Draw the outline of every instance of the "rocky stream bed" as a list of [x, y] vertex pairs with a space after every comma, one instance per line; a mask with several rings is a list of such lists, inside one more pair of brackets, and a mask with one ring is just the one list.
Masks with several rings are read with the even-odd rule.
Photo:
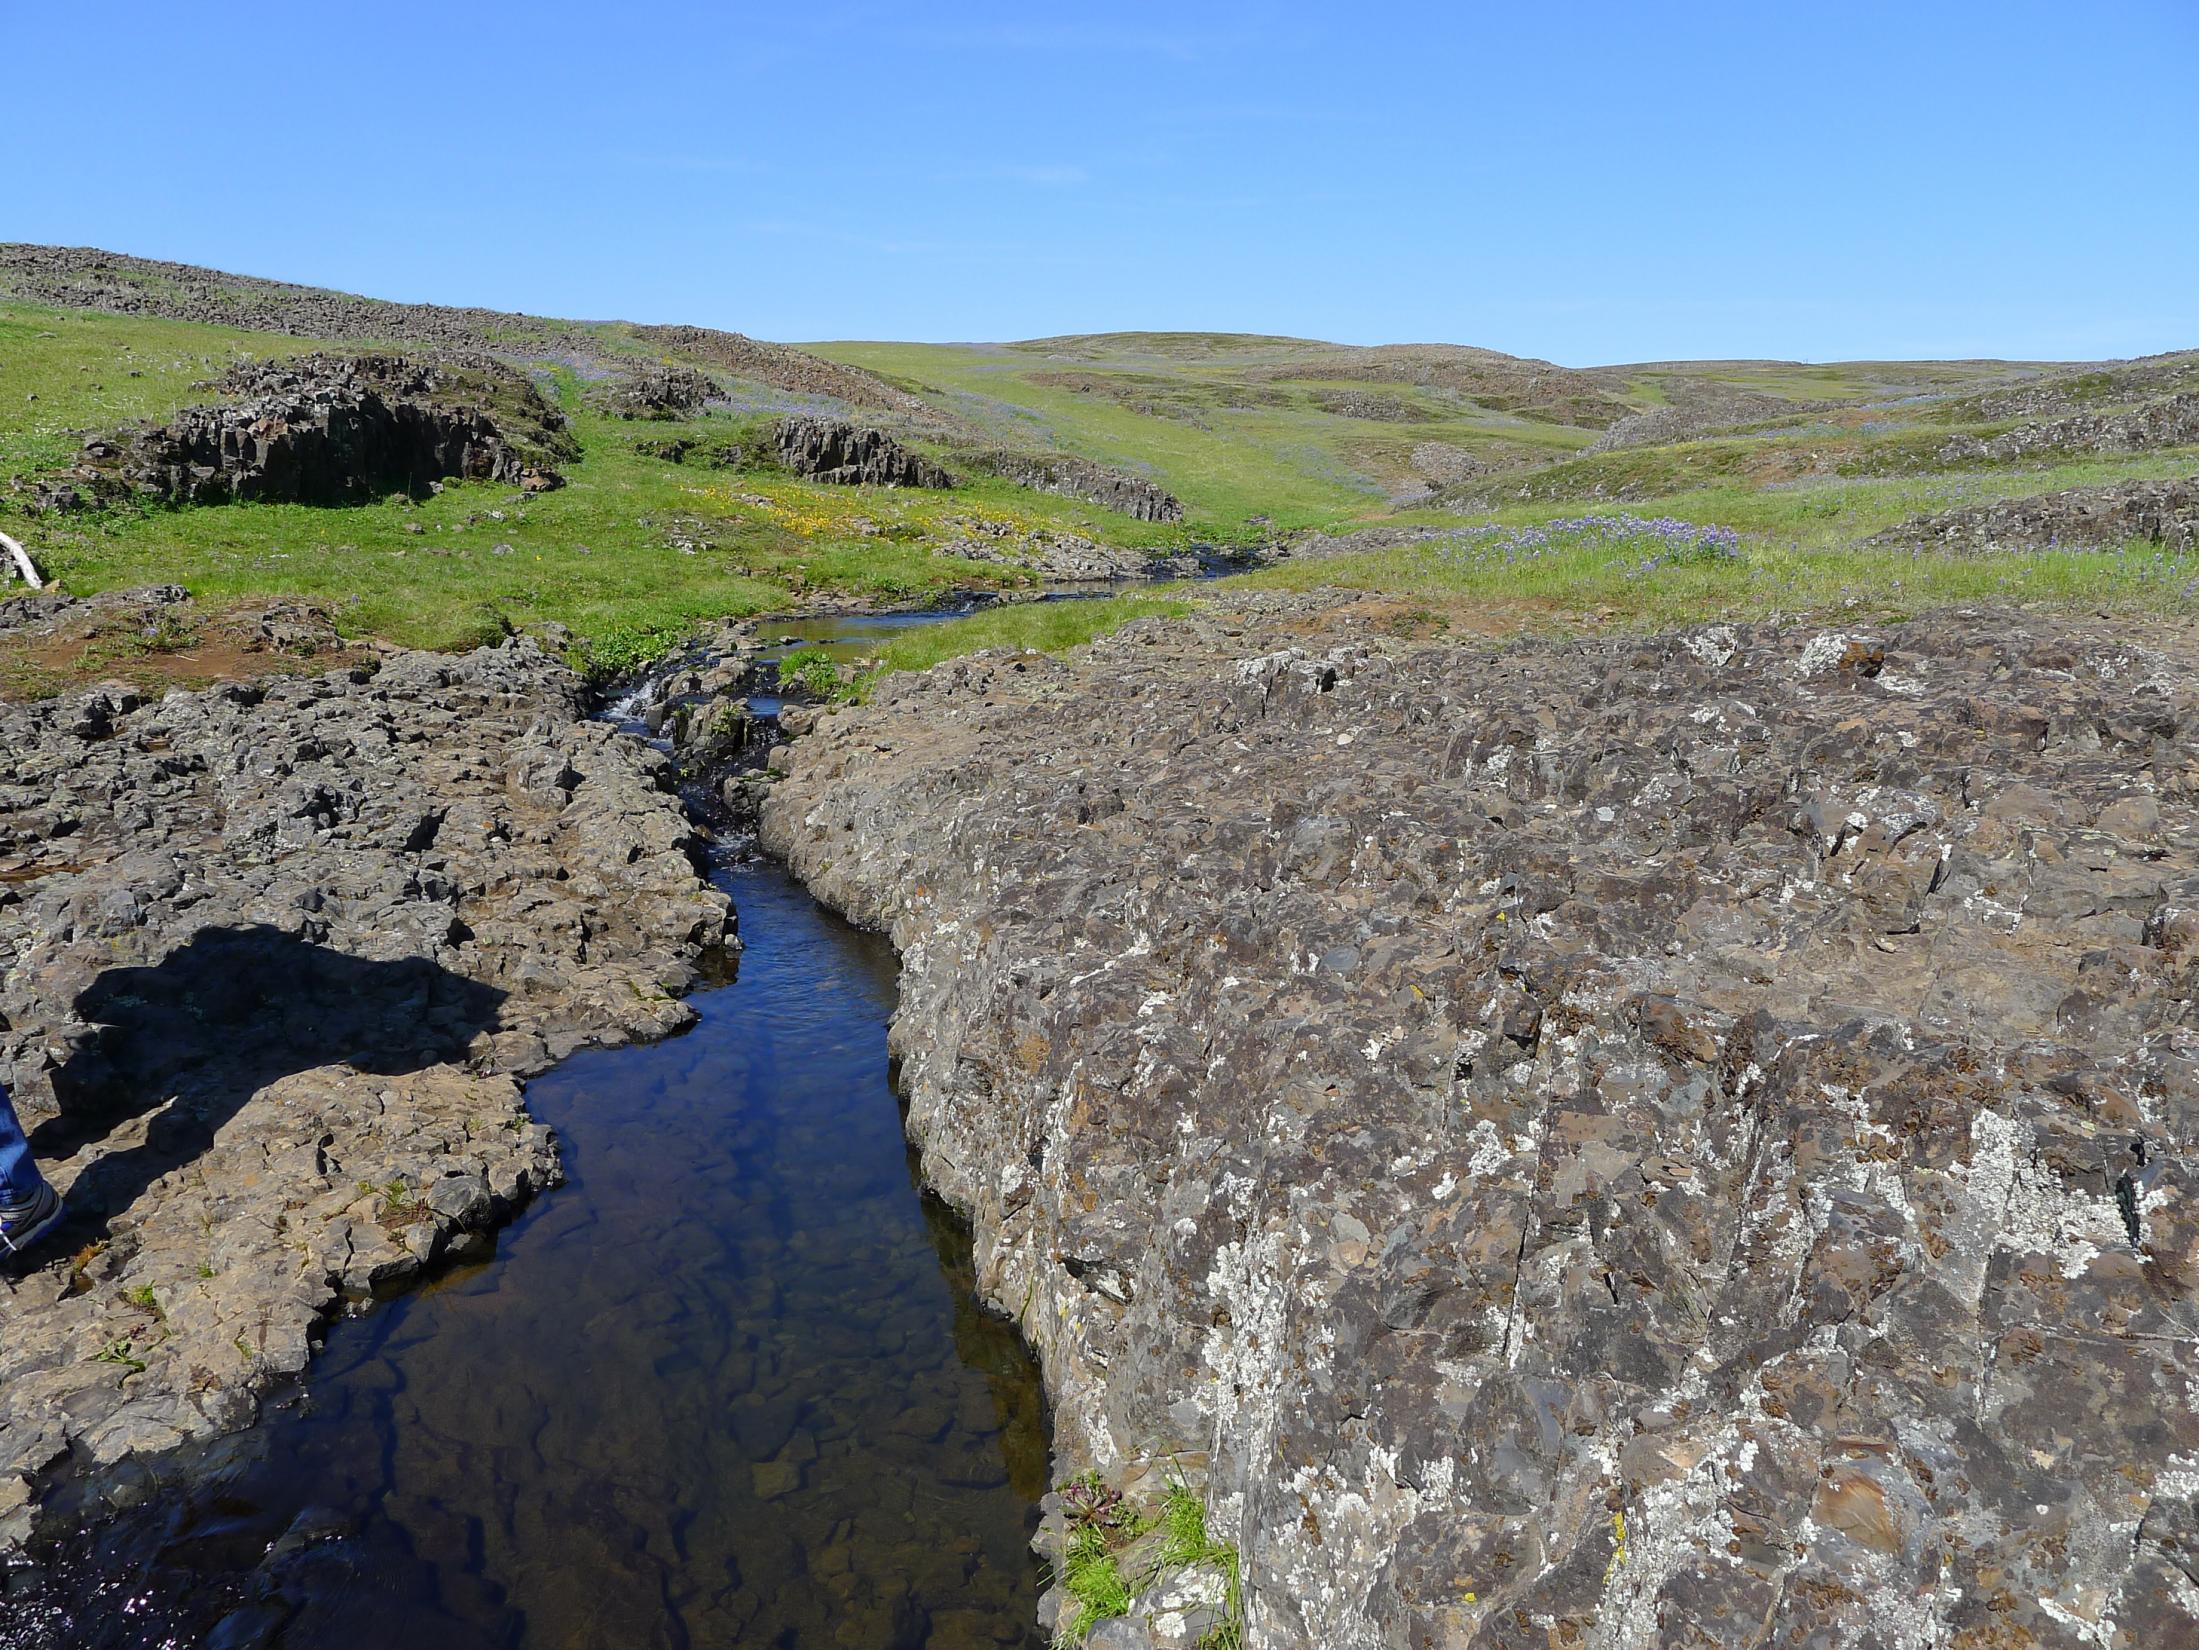
[[[530, 644], [140, 702], [111, 689], [0, 710], [1, 1060], [81, 1202], [79, 1248], [0, 1297], [0, 1445], [8, 1535], [27, 1535], [42, 1485], [111, 1485], [187, 1440], [244, 1424], [259, 1393], [303, 1364], [327, 1306], [417, 1277], [558, 1172], [513, 1080], [581, 1045], [665, 1032], [728, 923], [671, 780], [705, 779], [816, 896], [894, 941], [902, 969], [891, 1040], [922, 1174], [974, 1227], [974, 1286], [1036, 1351], [1053, 1408], [1052, 1461], [1039, 1543], [1056, 1559], [1110, 1496], [1151, 1512], [1172, 1485], [1205, 1507], [1205, 1551], [1163, 1567], [1119, 1530], [1131, 1610], [1094, 1628], [1093, 1645], [1183, 1650], [1221, 1631], [1253, 1647], [2116, 1646], [2199, 1643], [2199, 1213], [2190, 1163], [2199, 1141], [2199, 649], [2180, 631], [1999, 612], [1868, 628], [1718, 627], [1659, 637], [1460, 645], [1402, 639], [1353, 598], [1221, 595], [1067, 657], [983, 654], [883, 684], [865, 707], [772, 711], [769, 627], [727, 626], [627, 700], [671, 755], [589, 720], [580, 684]], [[872, 1593], [843, 1622], [866, 1644], [1012, 1642], [1019, 1627], [947, 1606], [933, 1583]], [[877, 1422], [800, 1420], [832, 1393], [760, 1393], [786, 1473], [784, 1418], [827, 1454]], [[977, 1388], [942, 1397], [972, 1471], [1001, 1473]], [[853, 1546], [830, 1491], [784, 1585]], [[759, 1605], [679, 1573], [663, 1597], [753, 1625]], [[656, 1503], [605, 1480], [602, 1503], [646, 1533]], [[612, 1566], [645, 1577], [677, 1519]], [[1058, 1587], [1039, 1606], [1048, 1631], [1075, 1615]], [[442, 1519], [476, 1479], [436, 1480]]]
[[73, 1206], [50, 1263], [6, 1282], [0, 1309], [0, 1544], [30, 1536], [37, 1493], [64, 1466], [95, 1490], [119, 1469], [250, 1422], [260, 1394], [302, 1370], [326, 1311], [400, 1287], [477, 1239], [559, 1174], [554, 1140], [524, 1113], [518, 1080], [583, 1045], [663, 1035], [693, 1018], [679, 996], [730, 934], [728, 900], [702, 881], [699, 843], [655, 750], [587, 718], [588, 696], [571, 671], [525, 640], [459, 657], [401, 653], [334, 672], [145, 697], [117, 684], [0, 711], [0, 1066], [47, 1172]]

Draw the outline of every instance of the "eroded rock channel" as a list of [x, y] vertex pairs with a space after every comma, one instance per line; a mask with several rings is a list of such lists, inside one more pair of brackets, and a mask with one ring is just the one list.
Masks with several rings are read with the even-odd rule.
[[[1080, 1600], [1038, 1587], [1022, 1547], [1035, 1503], [1047, 1549], [1116, 1547], [1128, 1610], [1090, 1633], [1111, 1650], [1253, 1647], [2134, 1646], [2199, 1636], [2199, 1230], [2191, 1165], [2199, 1144], [2199, 652], [2184, 633], [2000, 612], [1840, 629], [1713, 627], [1671, 636], [1463, 646], [1411, 640], [1356, 598], [1221, 595], [1065, 658], [984, 654], [880, 685], [872, 703], [761, 729], [755, 626], [702, 643], [643, 705], [687, 764], [766, 763], [721, 788], [807, 888], [900, 954], [837, 925], [767, 868], [719, 874], [746, 919], [739, 981], [687, 999], [702, 1024], [674, 1042], [574, 1055], [528, 1093], [563, 1139], [576, 1192], [537, 1203], [489, 1264], [336, 1331], [304, 1406], [261, 1427], [217, 1496], [161, 1500], [74, 1572], [213, 1596], [243, 1642], [986, 1644], [1092, 1626]], [[485, 742], [435, 784], [541, 801], [467, 864], [482, 914], [540, 884], [492, 868], [578, 808], [600, 771], [655, 773], [637, 741], [578, 731], [555, 666], [519, 646], [434, 668], [489, 688]], [[662, 888], [690, 925], [647, 967], [620, 927], [554, 958], [466, 913], [424, 950], [457, 979], [550, 1002], [575, 966], [693, 968], [711, 930], [684, 823], [663, 808]], [[77, 738], [84, 772], [182, 750], [196, 695], [159, 706], [162, 747], [131, 746], [147, 707], [39, 710], [34, 750]], [[511, 1053], [477, 1038], [464, 1078], [485, 1083], [624, 1025], [540, 1010]], [[976, 1235], [914, 1195], [876, 1041], [887, 1011], [920, 1170]], [[340, 842], [348, 792], [315, 773], [309, 839], [267, 838], [273, 867]], [[1133, 1524], [1173, 1495], [1204, 1510], [1196, 1555], [1171, 1564]], [[318, 707], [431, 668], [397, 659], [375, 674], [281, 688]], [[298, 1207], [417, 1249], [387, 1201], [323, 1207]], [[195, 1405], [195, 1365], [102, 1379]], [[1022, 1346], [972, 1295], [1005, 1312], [1037, 1355], [1053, 1406], [1050, 1451]], [[130, 1311], [131, 1269], [51, 1305]], [[346, 904], [324, 896], [302, 938], [344, 950]], [[547, 691], [553, 765], [513, 730]], [[110, 872], [80, 920], [127, 907]], [[254, 899], [290, 884], [242, 855]], [[547, 1163], [546, 1135], [498, 1128]]]
[[[588, 715], [578, 680], [527, 641], [454, 659], [405, 654], [340, 673], [140, 701], [119, 688], [2, 710], [9, 739], [6, 1054], [46, 1160], [78, 1209], [66, 1250], [2, 1296], [0, 1424], [14, 1555], [0, 1617], [8, 1650], [169, 1645], [1010, 1645], [1033, 1640], [1038, 1584], [1029, 1542], [1047, 1463], [1038, 1374], [1011, 1329], [976, 1306], [966, 1230], [917, 1188], [887, 1078], [884, 1027], [894, 999], [891, 952], [827, 915], [774, 869], [707, 854], [657, 749]], [[302, 1387], [292, 1382], [339, 1300], [361, 1305], [434, 1272], [435, 1286], [334, 1326]], [[570, 1192], [534, 1204], [492, 1254], [487, 1231], [556, 1179]], [[749, 929], [732, 984], [729, 894]]]

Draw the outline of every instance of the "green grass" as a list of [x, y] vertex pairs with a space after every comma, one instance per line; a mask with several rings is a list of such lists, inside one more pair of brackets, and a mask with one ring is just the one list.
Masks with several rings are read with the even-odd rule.
[[1552, 552], [1512, 563], [1431, 543], [1284, 565], [1226, 581], [1236, 587], [1300, 590], [1334, 587], [1415, 599], [1437, 613], [1470, 623], [1500, 618], [1525, 628], [1570, 627], [1589, 620], [1652, 628], [1714, 620], [1849, 614], [1887, 620], [1946, 605], [2026, 604], [2145, 613], [2199, 613], [2199, 559], [2161, 556], [2153, 546], [2135, 545], [2122, 550], [1962, 557], [1855, 548], [1828, 534], [1783, 532], [1793, 514], [1763, 507], [1760, 495], [1743, 497], [1758, 509], [1737, 508], [1734, 499], [1667, 500], [1656, 508], [1682, 518], [1743, 528], [1743, 547], [1735, 559], [1705, 559], [1641, 571], [1640, 555], [1564, 534]]
[[1081, 1643], [1101, 1621], [1128, 1614], [1134, 1595], [1128, 1582], [1121, 1573], [1114, 1553], [1101, 1530], [1087, 1528], [1072, 1535], [1061, 1571], [1061, 1584], [1076, 1608], [1057, 1638], [1064, 1645]]
[[[926, 395], [943, 410], [975, 421], [989, 439], [1027, 448], [1055, 448], [1149, 473], [1184, 501], [1195, 532], [1219, 542], [1247, 542], [1277, 531], [1371, 518], [1385, 508], [1388, 491], [1410, 479], [1409, 448], [1413, 441], [1557, 454], [1587, 442], [1592, 434], [1505, 415], [1406, 385], [1327, 376], [1314, 354], [1303, 378], [1270, 379], [1262, 375], [1308, 347], [1301, 342], [1186, 335], [1133, 335], [1120, 339], [1062, 341], [1062, 348], [845, 342], [807, 346], [817, 354], [871, 370]], [[1412, 425], [1389, 425], [1325, 411], [1322, 400], [1349, 391], [1404, 402], [1426, 415]]]
[[1238, 1650], [1242, 1643], [1243, 1619], [1240, 1558], [1236, 1546], [1213, 1539], [1207, 1529], [1203, 1502], [1181, 1482], [1171, 1485], [1158, 1516], [1164, 1539], [1158, 1565], [1159, 1572], [1201, 1565], [1217, 1568], [1224, 1577], [1224, 1618], [1202, 1641], [1200, 1650]]
[[864, 697], [879, 678], [895, 672], [923, 670], [946, 660], [994, 647], [1056, 652], [1088, 643], [1143, 617], [1181, 618], [1191, 611], [1191, 603], [1179, 596], [1160, 594], [996, 605], [966, 617], [902, 631], [878, 647], [873, 657], [879, 662], [846, 690], [851, 697]]
[[[1914, 513], [2100, 482], [2191, 474], [2199, 453], [2168, 453], [2028, 468], [1933, 469], [1963, 399], [2036, 370], [2006, 363], [1655, 363], [1591, 376], [1600, 393], [1651, 406], [1702, 380], [1848, 407], [1872, 429], [1836, 428], [1807, 411], [1743, 437], [1582, 456], [1593, 431], [1495, 410], [1446, 385], [1480, 382], [1438, 351], [1422, 385], [1358, 376], [1370, 358], [1310, 341], [1185, 333], [1069, 338], [1002, 346], [845, 343], [818, 352], [888, 376], [998, 445], [1070, 451], [1153, 475], [1187, 503], [1187, 523], [1149, 524], [982, 476], [943, 492], [816, 487], [767, 468], [673, 464], [636, 448], [676, 433], [706, 448], [753, 446], [761, 415], [718, 412], [679, 424], [627, 423], [596, 410], [569, 369], [536, 365], [567, 412], [581, 455], [559, 465], [570, 485], [537, 497], [489, 484], [452, 484], [430, 499], [340, 508], [245, 504], [175, 510], [126, 506], [74, 517], [29, 517], [21, 505], [29, 481], [70, 462], [83, 432], [171, 414], [235, 361], [316, 348], [310, 339], [0, 302], [0, 519], [70, 591], [177, 581], [206, 601], [295, 597], [326, 607], [343, 633], [453, 649], [550, 621], [572, 628], [590, 665], [606, 673], [633, 666], [709, 621], [851, 599], [873, 606], [919, 606], [957, 589], [1014, 590], [1037, 582], [1030, 569], [954, 555], [975, 524], [1152, 549], [1262, 541], [1291, 530], [1391, 523], [1521, 525], [1614, 508], [1736, 527], [1747, 541], [1738, 563], [1634, 574], [1587, 551], [1515, 568], [1468, 566], [1414, 549], [1319, 561], [1250, 576], [1255, 587], [1348, 587], [1410, 597], [1451, 613], [1480, 603], [1524, 623], [1639, 622], [2014, 600], [2184, 613], [2191, 599], [2175, 572], [2140, 554], [1924, 560], [1858, 548], [1864, 538]], [[1072, 647], [1138, 617], [1183, 613], [1182, 591], [1110, 601], [1004, 605], [882, 644], [883, 669], [918, 669], [979, 647]], [[1388, 506], [1422, 442], [1454, 446], [1517, 470], [1479, 488], [1480, 503], [1397, 511]], [[1410, 420], [1352, 419], [1333, 410], [1347, 394], [1409, 410]], [[583, 329], [530, 321], [519, 353]], [[129, 646], [187, 647], [182, 631]], [[860, 696], [876, 674], [832, 689]]]
[[177, 581], [205, 601], [286, 595], [325, 605], [345, 635], [377, 634], [408, 645], [459, 649], [541, 621], [571, 626], [601, 670], [626, 668], [715, 618], [796, 609], [824, 594], [885, 606], [917, 604], [956, 589], [1025, 587], [1035, 575], [1003, 563], [966, 561], [949, 552], [975, 521], [1124, 542], [1179, 543], [1182, 529], [1133, 522], [1095, 507], [986, 480], [947, 492], [819, 487], [773, 471], [723, 470], [643, 456], [635, 445], [676, 430], [707, 445], [739, 443], [753, 421], [720, 412], [681, 426], [635, 424], [592, 411], [569, 373], [555, 381], [583, 455], [560, 465], [567, 487], [531, 497], [500, 485], [452, 482], [427, 500], [334, 508], [259, 503], [176, 509], [128, 505], [76, 516], [24, 516], [5, 486], [67, 463], [84, 428], [108, 430], [131, 418], [161, 418], [209, 393], [194, 387], [240, 359], [309, 347], [301, 342], [170, 322], [0, 305], [0, 524], [32, 547], [47, 574], [77, 592]]
[[[1209, 1536], [1203, 1503], [1186, 1484], [1172, 1483], [1157, 1512], [1146, 1518], [1128, 1517], [1110, 1526], [1086, 1523], [1071, 1528], [1059, 1581], [1075, 1608], [1057, 1634], [1057, 1645], [1079, 1645], [1100, 1622], [1127, 1614], [1137, 1597], [1166, 1575], [1197, 1566], [1215, 1568], [1224, 1579], [1223, 1619], [1201, 1640], [1199, 1650], [1238, 1650], [1242, 1643], [1243, 1611], [1238, 1549]], [[1121, 1566], [1122, 1550], [1138, 1538], [1156, 1529], [1161, 1534], [1157, 1549], [1137, 1576], [1125, 1576]]]
[[1770, 487], [1723, 479], [1714, 485], [1689, 485], [1684, 476], [1664, 478], [1672, 484], [1623, 502], [1580, 496], [1524, 501], [1502, 500], [1476, 510], [1422, 508], [1398, 512], [1388, 519], [1399, 524], [1445, 526], [1478, 521], [1522, 526], [1590, 512], [1662, 515], [1783, 537], [1826, 549], [1851, 544], [1910, 517], [1993, 501], [2119, 481], [2167, 479], [2199, 471], [2199, 454], [2168, 453], [2076, 460], [2046, 467], [1981, 469], [1916, 476], [1825, 476]]
[[67, 464], [80, 448], [80, 430], [107, 430], [132, 419], [164, 416], [194, 398], [193, 385], [214, 378], [238, 361], [292, 354], [314, 347], [301, 339], [185, 323], [0, 302], [0, 500], [5, 500], [8, 484]]

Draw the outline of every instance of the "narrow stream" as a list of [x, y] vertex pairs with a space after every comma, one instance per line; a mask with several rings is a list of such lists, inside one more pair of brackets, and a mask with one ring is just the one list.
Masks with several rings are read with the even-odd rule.
[[203, 1491], [161, 1497], [58, 1556], [43, 1596], [0, 1604], [0, 1644], [89, 1650], [280, 1645], [295, 1650], [667, 1650], [1034, 1646], [1038, 1574], [1026, 1547], [1047, 1470], [1046, 1418], [1036, 1370], [1012, 1329], [976, 1306], [966, 1231], [917, 1185], [888, 1080], [884, 1033], [897, 988], [891, 947], [838, 921], [773, 866], [748, 862], [720, 871], [747, 944], [736, 983], [696, 995], [701, 1024], [667, 1043], [579, 1054], [529, 1086], [529, 1107], [561, 1135], [569, 1179], [507, 1231], [492, 1258], [335, 1330], [296, 1398], [232, 1446], [237, 1458]]

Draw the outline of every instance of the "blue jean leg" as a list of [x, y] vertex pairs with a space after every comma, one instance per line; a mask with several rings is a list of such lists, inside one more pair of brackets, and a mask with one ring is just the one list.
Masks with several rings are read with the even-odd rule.
[[29, 1145], [4, 1084], [0, 1084], [0, 1202], [17, 1203], [26, 1201], [36, 1195], [44, 1183], [33, 1161]]

